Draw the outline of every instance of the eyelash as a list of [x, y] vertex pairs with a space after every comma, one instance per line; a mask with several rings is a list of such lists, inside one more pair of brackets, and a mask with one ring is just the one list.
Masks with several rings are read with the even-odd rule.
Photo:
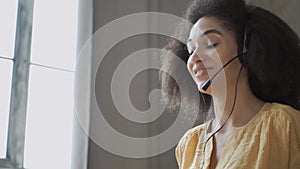
[[207, 45], [206, 48], [209, 49], [215, 48], [219, 43], [214, 43], [211, 45]]
[[[219, 42], [215, 43], [211, 45], [207, 45], [206, 48], [208, 49], [212, 49], [216, 47], [219, 43], [217, 43]], [[192, 51], [188, 53], [190, 56], [195, 52], [193, 51]]]

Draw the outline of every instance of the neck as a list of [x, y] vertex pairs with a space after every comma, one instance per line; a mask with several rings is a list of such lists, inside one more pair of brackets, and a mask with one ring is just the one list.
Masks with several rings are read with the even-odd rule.
[[[264, 102], [258, 99], [252, 92], [249, 85], [248, 80], [246, 75], [241, 75], [238, 83], [237, 90], [235, 91], [235, 86], [231, 86], [227, 88], [227, 94], [223, 97], [219, 96], [213, 96], [214, 107], [215, 119], [213, 122], [213, 128], [218, 128], [224, 124], [223, 128], [218, 133], [225, 133], [229, 131], [234, 127], [239, 127], [244, 126], [248, 122], [257, 114], [264, 104]], [[234, 98], [235, 93], [237, 92], [236, 98]], [[245, 71], [240, 72], [245, 74]], [[234, 109], [233, 107], [234, 104]]]

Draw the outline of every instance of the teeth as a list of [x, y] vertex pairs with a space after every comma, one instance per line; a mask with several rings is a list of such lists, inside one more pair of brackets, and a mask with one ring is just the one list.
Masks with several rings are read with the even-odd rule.
[[199, 70], [196, 74], [196, 76], [197, 76], [201, 75], [204, 71], [203, 70]]

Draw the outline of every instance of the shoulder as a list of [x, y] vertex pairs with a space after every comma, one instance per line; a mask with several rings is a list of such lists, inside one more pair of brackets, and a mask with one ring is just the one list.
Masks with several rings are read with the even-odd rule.
[[267, 103], [267, 105], [265, 105], [261, 113], [263, 114], [263, 118], [272, 119], [276, 124], [276, 122], [281, 123], [295, 123], [295, 124], [300, 122], [300, 111], [288, 105], [283, 104], [279, 103]]
[[206, 123], [199, 125], [192, 128], [185, 132], [185, 133], [180, 140], [178, 144], [178, 148], [179, 146], [183, 146], [185, 145], [189, 142], [194, 141], [198, 141], [199, 137], [200, 137], [205, 134], [204, 133], [206, 127]]
[[189, 154], [189, 152], [193, 152], [196, 150], [199, 139], [200, 139], [205, 136], [204, 135], [205, 129], [207, 124], [206, 123], [202, 124], [192, 128], [185, 132], [185, 133], [181, 138], [177, 146], [176, 145], [175, 153], [177, 161], [180, 167], [182, 159], [189, 158], [185, 156], [185, 154]]
[[289, 155], [290, 160], [289, 161], [289, 168], [297, 168], [300, 164], [300, 160], [299, 162], [300, 156], [300, 111], [291, 107], [292, 106], [282, 104], [274, 103], [273, 103], [270, 110], [271, 114], [271, 117], [274, 116], [273, 118], [275, 122], [274, 127], [277, 131], [283, 131], [281, 132], [277, 132], [279, 133], [279, 137], [277, 137], [277, 141], [285, 139], [287, 140], [286, 144], [288, 145]]
[[267, 126], [272, 132], [278, 136], [278, 139], [287, 139], [290, 141], [294, 140], [298, 143], [298, 147], [300, 151], [300, 111], [288, 105], [277, 103], [270, 103], [264, 107], [262, 114], [262, 119], [264, 126]]
[[291, 126], [295, 126], [293, 125], [299, 126], [297, 130], [300, 130], [300, 114], [299, 110], [295, 109], [292, 107], [288, 105], [277, 103], [266, 103], [263, 107], [258, 113], [243, 129], [244, 132], [249, 132], [247, 131], [252, 130], [254, 132], [267, 132], [279, 136], [277, 137], [282, 136], [284, 135], [288, 137]]

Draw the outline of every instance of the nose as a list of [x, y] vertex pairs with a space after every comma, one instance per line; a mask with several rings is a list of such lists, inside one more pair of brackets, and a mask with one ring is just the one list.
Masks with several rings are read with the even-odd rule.
[[198, 51], [194, 51], [190, 56], [189, 59], [191, 63], [194, 63], [203, 62], [204, 57], [200, 55], [202, 54]]
[[202, 56], [201, 58], [198, 53], [200, 53], [195, 51], [189, 56], [189, 58], [187, 62], [187, 67], [190, 73], [193, 74], [194, 70], [193, 72], [193, 67], [198, 64], [202, 62], [203, 62]]

